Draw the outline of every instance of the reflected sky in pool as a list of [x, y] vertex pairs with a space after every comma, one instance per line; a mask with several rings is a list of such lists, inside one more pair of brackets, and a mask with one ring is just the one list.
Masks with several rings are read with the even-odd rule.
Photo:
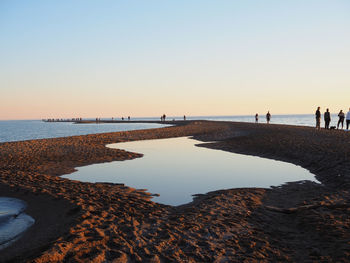
[[123, 149], [132, 152], [141, 153], [145, 156], [133, 160], [112, 162], [81, 167], [74, 173], [62, 177], [87, 182], [103, 182], [122, 183], [133, 188], [146, 189], [151, 193], [156, 193], [161, 195], [152, 199], [156, 202], [171, 205], [178, 205], [191, 202], [193, 194], [204, 193], [215, 190], [245, 187], [268, 187], [294, 181], [307, 180], [316, 181], [313, 175], [305, 169], [295, 165], [279, 161], [204, 148], [194, 146], [202, 142], [182, 137], [178, 138], [140, 141], [112, 144], [107, 147]]

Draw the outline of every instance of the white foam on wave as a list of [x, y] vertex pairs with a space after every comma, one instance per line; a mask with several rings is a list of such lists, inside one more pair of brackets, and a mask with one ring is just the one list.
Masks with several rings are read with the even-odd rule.
[[26, 208], [26, 203], [23, 201], [18, 199], [5, 197], [0, 197], [0, 250], [8, 246], [19, 238], [23, 232], [27, 230], [31, 226], [34, 224], [35, 220], [23, 212]]

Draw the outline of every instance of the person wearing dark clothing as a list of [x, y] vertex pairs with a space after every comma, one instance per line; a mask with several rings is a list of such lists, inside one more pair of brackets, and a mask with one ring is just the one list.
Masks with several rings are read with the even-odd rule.
[[267, 124], [269, 124], [271, 117], [271, 115], [268, 110], [268, 113], [266, 115]]
[[348, 113], [347, 111], [346, 120], [347, 130], [349, 130], [350, 120], [350, 107]]
[[258, 113], [256, 113], [255, 118], [255, 123], [258, 123], [258, 119], [259, 119]]
[[324, 113], [325, 129], [329, 129], [329, 125], [331, 120], [329, 109], [327, 108], [325, 113]]
[[318, 107], [315, 114], [316, 118], [316, 128], [319, 129], [320, 129], [320, 124], [321, 116], [320, 107]]
[[338, 115], [339, 119], [337, 125], [337, 129], [339, 129], [339, 125], [341, 124], [343, 130], [344, 120], [345, 118], [345, 114], [344, 113], [341, 109]]

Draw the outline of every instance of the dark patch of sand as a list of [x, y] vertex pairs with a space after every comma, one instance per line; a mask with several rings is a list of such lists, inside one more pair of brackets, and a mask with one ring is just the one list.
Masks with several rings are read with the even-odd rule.
[[[1, 261], [68, 262], [241, 262], [302, 261], [347, 261], [350, 257], [350, 200], [349, 185], [350, 171], [350, 135], [343, 132], [333, 131], [317, 131], [311, 128], [279, 125], [258, 125], [246, 123], [196, 121], [187, 125], [156, 129], [8, 143], [0, 144], [0, 183], [2, 195], [16, 197], [29, 202], [27, 213], [39, 222], [12, 246], [0, 252]], [[253, 188], [220, 190], [197, 196], [193, 202], [179, 207], [166, 206], [152, 202], [148, 193], [121, 185], [84, 183], [63, 179], [56, 176], [75, 171], [75, 167], [95, 163], [136, 158], [142, 155], [121, 150], [105, 148], [106, 144], [125, 141], [190, 136], [203, 141], [218, 141], [199, 145], [206, 147], [282, 160], [300, 165], [314, 173], [323, 185], [310, 182], [292, 183], [270, 189], [259, 189]], [[48, 220], [48, 226], [39, 223]]]

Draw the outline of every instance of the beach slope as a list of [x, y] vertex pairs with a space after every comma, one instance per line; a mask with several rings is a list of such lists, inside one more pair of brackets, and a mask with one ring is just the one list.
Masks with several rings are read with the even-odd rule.
[[[225, 122], [189, 121], [178, 126], [154, 129], [6, 143], [0, 144], [0, 189], [3, 196], [18, 198], [28, 203], [27, 213], [34, 218], [36, 223], [13, 245], [0, 251], [0, 261], [35, 262], [218, 262], [325, 261], [347, 261], [350, 257], [350, 192], [350, 136], [346, 132], [317, 130], [307, 127]], [[178, 137], [191, 136], [204, 142], [198, 146], [286, 161], [299, 165], [311, 171], [322, 184], [310, 182], [296, 182], [269, 189], [252, 188], [221, 190], [195, 196], [194, 202], [178, 207], [167, 206], [152, 202], [149, 193], [122, 185], [102, 183], [85, 183], [63, 179], [58, 176], [74, 172], [76, 167], [90, 164], [140, 158], [142, 154], [107, 148], [106, 144], [127, 141]]]

